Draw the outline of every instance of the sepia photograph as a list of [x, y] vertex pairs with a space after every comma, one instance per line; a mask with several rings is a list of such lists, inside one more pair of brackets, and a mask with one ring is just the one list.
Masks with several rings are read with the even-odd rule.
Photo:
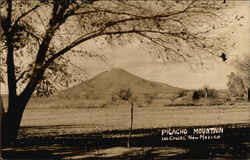
[[173, 159], [245, 160], [250, 159], [250, 1], [246, 0], [0, 0], [0, 105], [1, 121], [0, 158], [8, 160], [17, 159], [71, 159], [94, 160], [158, 160]]

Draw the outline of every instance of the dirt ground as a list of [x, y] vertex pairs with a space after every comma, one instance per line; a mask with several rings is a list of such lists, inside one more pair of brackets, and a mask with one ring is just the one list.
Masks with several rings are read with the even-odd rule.
[[[31, 106], [28, 107], [24, 114], [16, 145], [10, 148], [3, 149], [3, 158], [14, 159], [12, 158], [33, 159], [37, 158], [48, 159], [146, 159], [245, 159], [250, 158], [249, 122], [250, 114], [250, 106], [248, 102], [244, 104], [216, 106], [180, 106], [164, 107], [160, 106], [144, 107], [135, 107], [134, 112], [134, 122], [131, 147], [127, 148], [128, 131], [130, 122], [130, 107], [125, 105], [115, 107], [97, 108], [46, 108]], [[184, 141], [162, 142], [160, 133], [162, 129], [176, 127], [192, 128], [196, 126], [199, 127], [212, 127], [216, 126], [224, 128], [223, 138], [219, 140], [191, 141]]]

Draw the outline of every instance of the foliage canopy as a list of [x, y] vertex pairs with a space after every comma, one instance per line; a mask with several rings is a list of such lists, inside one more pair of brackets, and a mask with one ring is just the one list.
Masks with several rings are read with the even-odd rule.
[[[73, 71], [67, 67], [74, 65], [69, 61], [73, 54], [78, 57], [105, 59], [104, 55], [99, 52], [94, 53], [89, 51], [83, 44], [90, 40], [99, 41], [104, 44], [123, 45], [135, 40], [139, 41], [153, 51], [157, 56], [165, 61], [184, 62], [192, 64], [205, 64], [208, 58], [214, 59], [227, 49], [228, 45], [228, 38], [219, 34], [220, 29], [225, 27], [233, 23], [225, 14], [228, 9], [237, 5], [232, 2], [223, 3], [222, 1], [199, 1], [195, 0], [189, 1], [119, 1], [113, 0], [109, 1], [87, 0], [40, 0], [32, 0], [16, 1], [9, 0], [1, 2], [1, 33], [3, 37], [1, 40], [1, 48], [3, 51], [2, 62], [4, 66], [3, 70], [6, 71], [12, 60], [13, 75], [12, 88], [19, 88], [22, 92], [34, 79], [40, 79], [36, 89], [37, 95], [48, 95], [54, 92], [62, 86], [65, 87], [74, 82], [79, 80], [79, 74], [84, 72], [75, 66]], [[39, 78], [36, 75], [37, 69], [45, 73]], [[13, 56], [9, 56], [10, 61], [8, 63], [8, 54]], [[238, 20], [244, 17], [237, 17]]]

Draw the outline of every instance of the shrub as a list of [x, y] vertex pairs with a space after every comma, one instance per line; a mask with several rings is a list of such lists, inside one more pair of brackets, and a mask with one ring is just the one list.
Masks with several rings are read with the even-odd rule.
[[193, 95], [192, 99], [193, 97], [193, 100], [197, 100], [201, 98], [200, 97], [198, 91], [194, 91]]
[[217, 98], [218, 96], [217, 90], [215, 89], [213, 89], [207, 86], [204, 86], [205, 97], [210, 98]]
[[235, 97], [244, 97], [245, 91], [245, 85], [242, 78], [238, 75], [232, 72], [228, 77], [228, 81], [227, 85], [232, 96]]
[[181, 90], [183, 91], [178, 92], [178, 97], [181, 98], [179, 97], [184, 97], [188, 95], [188, 92], [185, 90]]
[[218, 96], [217, 90], [213, 89], [209, 89], [207, 93], [207, 97], [210, 98], [217, 98]]
[[126, 89], [121, 89], [118, 94], [118, 97], [122, 100], [126, 101], [130, 100], [130, 99], [132, 96], [132, 92], [130, 88]]
[[149, 106], [151, 104], [154, 98], [154, 95], [150, 94], [144, 94], [145, 101]]
[[204, 89], [199, 89], [197, 92], [200, 98], [205, 98], [206, 96], [206, 91], [205, 93]]

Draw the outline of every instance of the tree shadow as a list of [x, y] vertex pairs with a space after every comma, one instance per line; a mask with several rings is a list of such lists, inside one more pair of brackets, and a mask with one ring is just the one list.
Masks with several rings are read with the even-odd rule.
[[[132, 148], [127, 148], [128, 130], [117, 130], [84, 134], [69, 134], [53, 135], [54, 134], [43, 135], [35, 134], [27, 136], [31, 129], [35, 127], [21, 127], [19, 136], [15, 145], [9, 148], [3, 148], [2, 153], [2, 157], [6, 159], [60, 159], [64, 158], [79, 159], [134, 159], [138, 160], [143, 159], [211, 159], [219, 158], [226, 159], [246, 159], [250, 157], [249, 127], [237, 128], [226, 128], [222, 139], [218, 140], [196, 141], [171, 141], [165, 142], [161, 140], [161, 129], [138, 129], [133, 131], [132, 144]], [[46, 127], [38, 127], [35, 129], [46, 129]], [[60, 126], [64, 128], [68, 126]]]

